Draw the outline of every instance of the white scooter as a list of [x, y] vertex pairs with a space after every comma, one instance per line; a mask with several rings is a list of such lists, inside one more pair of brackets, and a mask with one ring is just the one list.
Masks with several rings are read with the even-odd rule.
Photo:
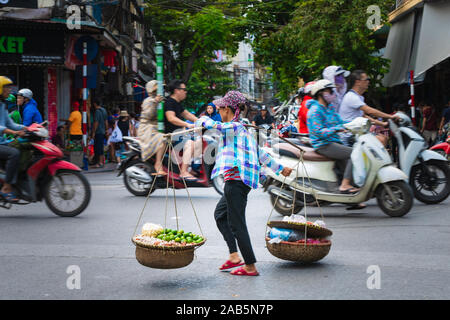
[[416, 198], [420, 201], [429, 204], [435, 204], [443, 201], [450, 195], [450, 170], [447, 159], [435, 151], [427, 150], [427, 145], [425, 139], [411, 127], [411, 120], [405, 113], [399, 112], [396, 115], [401, 119], [397, 124], [389, 119], [389, 126], [398, 144], [398, 156], [399, 168], [408, 176], [410, 184]]
[[[413, 203], [413, 193], [407, 182], [409, 177], [394, 165], [389, 154], [382, 144], [373, 134], [369, 133], [370, 124], [367, 118], [358, 118], [344, 125], [346, 129], [358, 136], [352, 153], [359, 152], [365, 163], [365, 180], [359, 192], [355, 194], [344, 194], [339, 191], [339, 181], [334, 169], [335, 162], [330, 159], [316, 153], [313, 149], [302, 146], [294, 146], [288, 143], [280, 143], [267, 151], [283, 165], [294, 169], [289, 177], [285, 178], [268, 169], [266, 171], [267, 178], [264, 184], [265, 190], [269, 192], [272, 204], [277, 212], [283, 215], [289, 215], [300, 212], [305, 202], [312, 204], [319, 200], [322, 204], [331, 203], [339, 203], [351, 205], [355, 205], [376, 197], [379, 206], [388, 216], [399, 217], [409, 213]], [[303, 162], [298, 161], [303, 158]]]

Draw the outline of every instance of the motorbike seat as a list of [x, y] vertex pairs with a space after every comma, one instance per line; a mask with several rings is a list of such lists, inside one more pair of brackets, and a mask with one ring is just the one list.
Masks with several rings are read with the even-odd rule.
[[[282, 155], [297, 159], [301, 159], [301, 153], [299, 149], [287, 143], [280, 143], [274, 146], [274, 148], [279, 148], [279, 154]], [[334, 160], [326, 157], [315, 152], [313, 148], [311, 148], [303, 146], [298, 146], [304, 151], [305, 151], [303, 155], [303, 159], [309, 161], [334, 161]]]

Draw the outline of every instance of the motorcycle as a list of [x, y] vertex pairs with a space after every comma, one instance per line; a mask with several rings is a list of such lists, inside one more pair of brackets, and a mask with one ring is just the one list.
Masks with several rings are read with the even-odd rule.
[[[450, 128], [448, 128], [449, 126], [447, 125], [447, 129], [446, 132], [447, 132], [444, 137], [447, 136], [447, 137], [446, 141], [441, 142], [431, 147], [430, 150], [437, 152], [449, 161], [450, 161]], [[447, 163], [450, 164], [450, 162]]]
[[352, 159], [356, 156], [364, 158], [366, 176], [360, 191], [354, 194], [344, 194], [339, 191], [339, 184], [338, 177], [334, 169], [334, 161], [315, 152], [314, 149], [285, 142], [274, 145], [274, 149], [265, 149], [275, 158], [279, 157], [278, 161], [283, 165], [294, 169], [290, 176], [285, 178], [276, 174], [270, 170], [266, 170], [267, 178], [263, 187], [269, 194], [275, 210], [283, 215], [291, 215], [300, 212], [305, 204], [321, 203], [325, 205], [331, 203], [338, 203], [350, 205], [355, 205], [376, 197], [379, 206], [385, 214], [394, 217], [399, 217], [408, 213], [413, 205], [413, 194], [411, 188], [407, 182], [408, 177], [392, 163], [391, 157], [383, 145], [373, 134], [369, 133], [370, 124], [367, 118], [358, 118], [343, 126], [357, 136], [357, 141], [353, 148]]
[[[89, 182], [81, 172], [80, 168], [69, 162], [61, 160], [64, 156], [63, 152], [57, 147], [48, 141], [48, 130], [40, 124], [32, 124], [28, 129], [24, 137], [12, 141], [9, 146], [20, 149], [21, 154], [19, 165], [17, 183], [12, 186], [20, 201], [12, 203], [7, 201], [3, 198], [0, 199], [0, 206], [7, 209], [11, 208], [13, 204], [20, 205], [25, 205], [44, 200], [53, 213], [59, 216], [66, 217], [73, 217], [78, 215], [84, 211], [90, 202], [91, 194], [91, 190]], [[5, 181], [5, 174], [4, 169], [6, 161], [2, 160], [0, 163], [1, 170], [0, 175], [0, 183], [2, 186]]]
[[[155, 165], [155, 159], [153, 157], [146, 161], [142, 161], [141, 156], [141, 149], [138, 138], [130, 137], [123, 137], [124, 142], [128, 145], [129, 150], [126, 154], [127, 158], [122, 161], [118, 169], [118, 177], [123, 174], [123, 178], [125, 186], [129, 192], [136, 196], [147, 196], [149, 192], [153, 193], [155, 189], [167, 189], [167, 178], [169, 187], [177, 189], [185, 189], [184, 181], [187, 187], [202, 188], [207, 188], [212, 186], [220, 195], [223, 195], [224, 181], [222, 175], [211, 180], [211, 174], [215, 163], [209, 164], [204, 161], [195, 165], [196, 160], [194, 159], [192, 167], [198, 167], [197, 171], [197, 181], [184, 180], [180, 177], [178, 165], [172, 164], [172, 170], [168, 171], [169, 165], [169, 156], [168, 152], [164, 155], [163, 162], [163, 170], [170, 173], [166, 176], [156, 176], [151, 174], [156, 172]], [[218, 136], [211, 133], [202, 135], [202, 154], [209, 154], [214, 159], [217, 151], [218, 143]], [[177, 161], [181, 164], [181, 156]], [[153, 184], [155, 186], [150, 190]]]
[[436, 204], [445, 200], [450, 195], [450, 167], [449, 169], [447, 158], [436, 152], [431, 150], [427, 150], [427, 144], [424, 138], [412, 127], [410, 118], [404, 113], [398, 112], [397, 114], [400, 118], [398, 125], [393, 121], [389, 119], [389, 126], [398, 144], [398, 156], [399, 168], [407, 175], [415, 197], [420, 201], [427, 204]]

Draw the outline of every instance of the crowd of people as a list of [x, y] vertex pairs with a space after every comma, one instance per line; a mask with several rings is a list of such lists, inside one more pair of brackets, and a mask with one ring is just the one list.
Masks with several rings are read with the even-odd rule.
[[[110, 150], [106, 154], [111, 162], [120, 162], [125, 145], [121, 139], [125, 136], [136, 136], [139, 140], [143, 162], [155, 157], [155, 176], [167, 176], [163, 166], [164, 152], [168, 143], [164, 135], [179, 130], [197, 128], [216, 129], [225, 134], [233, 131], [232, 139], [220, 139], [215, 165], [211, 178], [222, 175], [225, 181], [224, 195], [217, 204], [214, 215], [217, 225], [229, 249], [229, 257], [219, 270], [233, 269], [231, 275], [254, 276], [259, 274], [255, 266], [256, 261], [245, 221], [247, 198], [251, 189], [257, 189], [262, 166], [267, 166], [277, 173], [288, 177], [293, 170], [279, 164], [257, 144], [254, 138], [240, 120], [242, 111], [246, 108], [246, 99], [239, 91], [230, 91], [223, 97], [207, 104], [205, 111], [197, 117], [182, 105], [188, 94], [186, 83], [181, 80], [173, 80], [167, 85], [168, 97], [158, 95], [158, 81], [152, 80], [146, 84], [147, 97], [142, 103], [140, 115], [129, 114], [127, 110], [116, 109], [108, 113], [99, 100], [93, 99], [92, 126], [90, 130], [91, 159], [97, 168], [105, 164], [105, 146]], [[388, 119], [397, 119], [396, 114], [388, 114], [368, 105], [363, 95], [369, 87], [370, 79], [364, 70], [350, 72], [338, 66], [330, 66], [323, 71], [323, 79], [307, 83], [303, 89], [298, 114], [298, 128], [300, 133], [309, 134], [312, 146], [317, 153], [335, 160], [343, 175], [339, 189], [342, 194], [353, 194], [360, 190], [352, 185], [352, 165], [350, 157], [354, 140], [342, 125], [358, 117], [367, 117], [375, 127], [386, 127]], [[42, 118], [33, 99], [31, 89], [22, 89], [17, 93], [17, 103], [10, 94], [12, 81], [4, 77], [0, 77], [1, 108], [0, 113], [0, 129], [3, 134], [21, 135], [32, 122], [42, 123]], [[196, 181], [197, 177], [191, 168], [196, 150], [201, 149], [202, 141], [192, 135], [173, 135], [171, 143], [183, 150], [179, 177], [187, 181]], [[450, 120], [450, 101], [441, 121], [432, 105], [427, 104], [419, 105], [421, 118], [420, 129], [428, 141], [432, 142]], [[64, 133], [66, 126], [71, 141], [81, 141], [83, 133], [79, 101], [72, 104], [72, 111], [68, 119], [62, 119], [67, 125], [58, 127], [57, 134], [53, 139], [54, 143], [61, 147], [65, 146]], [[16, 149], [5, 146], [0, 136], [0, 158], [7, 159], [7, 178], [0, 192], [5, 199], [15, 199], [11, 189], [15, 179], [18, 153]], [[254, 126], [274, 126], [275, 122], [268, 109], [264, 105], [252, 120]], [[158, 105], [164, 100], [164, 133], [158, 130]], [[386, 144], [387, 140], [384, 134], [378, 132], [377, 136], [382, 143]], [[359, 204], [356, 209], [362, 208], [365, 204]], [[243, 257], [238, 254], [238, 246]]]

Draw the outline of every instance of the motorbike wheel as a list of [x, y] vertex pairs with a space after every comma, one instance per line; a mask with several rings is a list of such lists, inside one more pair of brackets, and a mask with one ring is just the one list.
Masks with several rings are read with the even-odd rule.
[[378, 205], [383, 211], [383, 212], [392, 217], [399, 217], [403, 216], [409, 212], [412, 207], [414, 199], [413, 198], [413, 193], [410, 186], [404, 181], [393, 181], [386, 183], [390, 188], [395, 198], [394, 200], [386, 189], [383, 184], [379, 185], [376, 191], [376, 196]]
[[[126, 169], [132, 166], [136, 166], [150, 174], [155, 172], [153, 166], [146, 162], [144, 162], [139, 159], [135, 159], [130, 162], [123, 173], [124, 184], [127, 190], [132, 194], [136, 196], [147, 196], [149, 193], [151, 187], [151, 183], [147, 184], [143, 183], [132, 178], [126, 174]], [[155, 190], [155, 186], [151, 192], [152, 194]]]
[[445, 200], [450, 195], [450, 169], [447, 163], [443, 161], [429, 161], [424, 164], [427, 168], [427, 170], [432, 174], [431, 178], [426, 172], [421, 163], [411, 168], [410, 183], [415, 197], [420, 201], [427, 204], [436, 204]]
[[212, 180], [213, 184], [212, 182], [214, 188], [217, 192], [218, 193], [222, 196], [224, 193], [224, 187], [225, 183], [224, 179], [222, 175], [216, 177]]
[[44, 191], [44, 196], [47, 206], [57, 215], [63, 217], [75, 217], [84, 211], [90, 202], [91, 194], [91, 190], [89, 182], [81, 172], [65, 170], [60, 170], [55, 174], [47, 185]]
[[[284, 216], [289, 216], [292, 214], [296, 214], [300, 212], [303, 208], [303, 205], [295, 204], [293, 209], [293, 203], [290, 201], [285, 200], [280, 197], [278, 197], [278, 202], [277, 200], [277, 196], [270, 194], [270, 200], [272, 205], [276, 211], [280, 214]], [[281, 184], [277, 186], [281, 188]], [[298, 198], [299, 194], [297, 194]]]

